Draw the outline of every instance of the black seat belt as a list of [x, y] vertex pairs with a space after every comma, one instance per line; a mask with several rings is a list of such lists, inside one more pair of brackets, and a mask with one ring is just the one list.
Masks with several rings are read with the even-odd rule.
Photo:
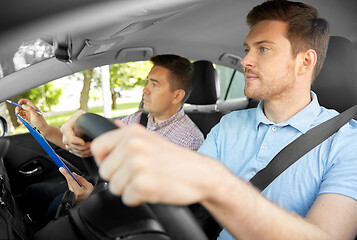
[[140, 118], [140, 122], [139, 123], [145, 127], [147, 127], [148, 117], [148, 113], [145, 111], [143, 111]]
[[304, 134], [299, 137], [289, 144], [276, 155], [269, 163], [265, 168], [261, 170], [254, 176], [249, 180], [253, 185], [262, 191], [276, 178], [284, 171], [288, 168], [295, 162], [311, 150], [317, 146], [336, 132], [344, 125], [350, 121], [353, 117], [357, 115], [357, 104], [338, 115], [311, 129]]

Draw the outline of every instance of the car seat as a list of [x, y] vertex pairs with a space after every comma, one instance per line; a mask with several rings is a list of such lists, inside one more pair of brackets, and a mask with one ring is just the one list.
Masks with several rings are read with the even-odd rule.
[[216, 71], [211, 62], [205, 60], [201, 60], [193, 63], [194, 67], [193, 84], [193, 89], [186, 103], [191, 104], [190, 106], [185, 106], [185, 112], [198, 127], [204, 135], [205, 138], [212, 127], [216, 125], [220, 120], [222, 116], [229, 112], [217, 111], [217, 101], [220, 95], [220, 88], [218, 76]]
[[[317, 94], [320, 105], [330, 109], [334, 109], [341, 113], [345, 110], [357, 104], [357, 62], [356, 49], [352, 42], [344, 37], [336, 36], [331, 36], [329, 42], [326, 58], [320, 73], [312, 84], [312, 90]], [[357, 235], [355, 239], [357, 240]]]
[[340, 113], [356, 104], [357, 104], [357, 70], [356, 51], [355, 47], [351, 41], [343, 37], [335, 36], [331, 36], [329, 43], [325, 61], [320, 73], [312, 84], [312, 90], [317, 94], [320, 105], [330, 109], [335, 109]]

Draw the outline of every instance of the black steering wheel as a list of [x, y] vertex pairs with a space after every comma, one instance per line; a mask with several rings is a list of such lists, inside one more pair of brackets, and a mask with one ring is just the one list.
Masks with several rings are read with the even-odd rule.
[[[55, 220], [51, 222], [43, 229], [35, 235], [35, 240], [50, 239], [58, 240], [71, 239], [94, 239], [99, 240], [113, 239], [148, 240], [152, 239], [159, 240], [206, 240], [208, 239], [193, 215], [187, 207], [161, 204], [145, 204], [135, 207], [129, 207], [123, 204], [120, 197], [112, 194], [108, 189], [108, 183], [103, 182], [96, 186], [88, 198], [74, 208], [70, 210], [68, 215]], [[89, 141], [106, 132], [118, 128], [113, 122], [99, 115], [91, 113], [86, 113], [78, 118], [76, 122], [75, 133], [87, 141]]]

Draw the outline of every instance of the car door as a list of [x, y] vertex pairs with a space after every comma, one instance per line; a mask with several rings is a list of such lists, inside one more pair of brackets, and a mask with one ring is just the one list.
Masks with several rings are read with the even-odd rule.
[[[18, 195], [22, 195], [28, 185], [38, 182], [47, 181], [59, 181], [64, 180], [63, 176], [60, 173], [57, 166], [30, 133], [23, 133], [4, 137], [2, 138], [10, 140], [10, 145], [6, 154], [4, 157], [4, 163], [10, 179], [12, 190], [15, 196]], [[66, 160], [66, 164], [71, 170], [79, 174], [85, 174], [86, 170], [83, 164], [82, 159], [55, 145], [50, 143], [52, 147], [59, 156]]]

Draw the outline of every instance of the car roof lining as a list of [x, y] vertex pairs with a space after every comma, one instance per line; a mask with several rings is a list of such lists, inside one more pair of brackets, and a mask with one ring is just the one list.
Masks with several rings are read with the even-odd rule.
[[[30, 23], [19, 25], [14, 31], [3, 33], [7, 26], [1, 25], [0, 32], [0, 58], [7, 55], [6, 50], [11, 52], [12, 42], [17, 42], [25, 36], [32, 39], [40, 33], [48, 42], [52, 38], [48, 36], [48, 30], [51, 26], [60, 31], [75, 30], [81, 25], [81, 31], [71, 33], [73, 46], [73, 54], [75, 58], [84, 49], [88, 40], [92, 43], [97, 43], [101, 41], [113, 41], [114, 45], [109, 48], [113, 51], [103, 54], [98, 54], [93, 58], [84, 58], [80, 61], [75, 61], [62, 67], [64, 63], [59, 63], [55, 58], [31, 66], [33, 71], [24, 69], [13, 76], [9, 75], [0, 80], [0, 88], [9, 87], [8, 81], [16, 79], [17, 83], [27, 80], [23, 77], [36, 79], [32, 84], [23, 82], [28, 88], [35, 87], [41, 84], [70, 74], [97, 66], [144, 59], [139, 55], [132, 54], [130, 59], [125, 59], [119, 54], [123, 49], [140, 48], [152, 49], [152, 53], [144, 55], [147, 59], [152, 55], [170, 53], [181, 55], [193, 60], [206, 60], [242, 71], [238, 59], [244, 55], [243, 41], [249, 30], [245, 23], [245, 16], [252, 7], [262, 2], [261, 0], [244, 1], [230, 0], [215, 1], [211, 0], [195, 0], [171, 1], [162, 0], [98, 1], [88, 1], [87, 7], [80, 10], [73, 9], [68, 13], [63, 13], [50, 18], [46, 25], [39, 24], [35, 19]], [[321, 16], [326, 18], [330, 22], [332, 35], [342, 35], [348, 38], [357, 46], [356, 24], [354, 11], [356, 3], [354, 0], [347, 0], [343, 2], [332, 0], [326, 0], [322, 2], [318, 0], [304, 0], [304, 2], [311, 4], [317, 8]], [[111, 38], [114, 34], [136, 23], [140, 25], [136, 31], [130, 31], [124, 35]], [[50, 69], [58, 67], [64, 72], [56, 71], [48, 71], [38, 74], [36, 70], [45, 65]], [[87, 16], [97, 11], [108, 11], [98, 24], [97, 16]], [[157, 24], [148, 24], [145, 28], [145, 21], [156, 18], [168, 17]], [[19, 92], [15, 89], [8, 92], [8, 97], [15, 95]], [[75, 13], [86, 16], [80, 20], [80, 16], [70, 17], [70, 13]], [[328, 19], [340, 12], [348, 12], [336, 18]], [[20, 15], [28, 9], [16, 8], [19, 12], [15, 15]], [[142, 6], [139, 10], [134, 8], [138, 2]], [[0, 15], [1, 22], [6, 22], [5, 17]], [[69, 1], [64, 1], [63, 5], [70, 4]], [[90, 28], [98, 29], [89, 33]], [[41, 3], [45, 1], [38, 0], [34, 3]], [[120, 9], [114, 9], [119, 6], [125, 6]], [[197, 19], [206, 19], [198, 22]], [[237, 56], [232, 59], [228, 56]], [[125, 17], [122, 13], [126, 10]], [[228, 58], [223, 58], [225, 53]], [[17, 0], [10, 3], [15, 4]], [[221, 16], [228, 16], [222, 19]]]

